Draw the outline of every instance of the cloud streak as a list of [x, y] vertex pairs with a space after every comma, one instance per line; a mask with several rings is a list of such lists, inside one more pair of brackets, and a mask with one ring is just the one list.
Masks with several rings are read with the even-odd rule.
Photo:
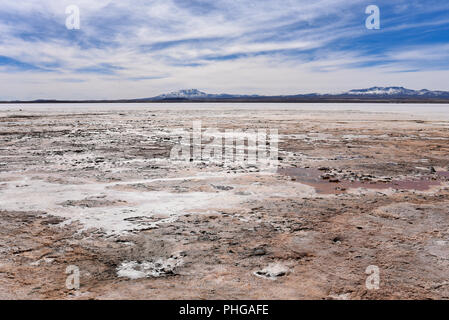
[[[365, 7], [372, 3], [367, 1], [319, 0], [314, 2], [303, 0], [269, 1], [265, 0], [222, 0], [210, 1], [196, 0], [76, 1], [26, 0], [5, 3], [0, 8], [0, 85], [8, 90], [0, 91], [0, 99], [52, 98], [77, 99], [146, 97], [167, 91], [193, 87], [213, 92], [268, 94], [290, 94], [306, 92], [336, 92], [366, 85], [402, 85], [417, 89], [422, 88], [449, 90], [449, 5], [445, 0], [412, 1], [398, 0], [393, 3], [383, 0], [376, 3], [381, 9], [381, 30], [366, 30], [365, 25]], [[72, 4], [78, 5], [81, 15], [81, 30], [67, 30], [65, 26], [65, 7]]]

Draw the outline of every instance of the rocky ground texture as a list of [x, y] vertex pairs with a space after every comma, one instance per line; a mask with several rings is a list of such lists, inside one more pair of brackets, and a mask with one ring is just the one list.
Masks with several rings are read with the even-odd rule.
[[[0, 112], [0, 299], [445, 299], [449, 298], [449, 121], [401, 113], [346, 111], [306, 110], [288, 108], [242, 109], [237, 106], [204, 108], [142, 105], [125, 107], [39, 110], [31, 106], [21, 109], [2, 106]], [[184, 130], [191, 130], [193, 121], [202, 120], [202, 128], [235, 129], [277, 129], [279, 133], [279, 169], [275, 172], [264, 172], [237, 164], [225, 166], [203, 162], [181, 163], [170, 161], [170, 152]], [[81, 274], [79, 290], [67, 287], [67, 266], [76, 266]], [[379, 289], [366, 288], [368, 266], [379, 267]]]

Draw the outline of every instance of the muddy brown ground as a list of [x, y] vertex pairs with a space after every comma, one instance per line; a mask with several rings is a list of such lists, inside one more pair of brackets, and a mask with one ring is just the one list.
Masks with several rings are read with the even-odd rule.
[[[177, 109], [169, 105], [159, 108], [150, 106], [59, 110], [18, 109], [2, 105], [0, 112], [0, 299], [445, 299], [449, 298], [449, 120], [400, 113], [349, 111], [349, 107], [339, 111], [317, 110], [270, 109], [217, 107]], [[205, 162], [180, 164], [169, 160], [170, 151], [184, 128], [189, 131], [196, 120], [202, 120], [202, 128], [235, 129], [259, 129], [274, 128], [279, 131], [279, 170], [270, 174], [238, 165], [225, 167]], [[372, 264], [380, 269], [379, 290], [367, 290], [365, 269]], [[80, 269], [80, 289], [66, 289], [66, 268], [72, 264]]]

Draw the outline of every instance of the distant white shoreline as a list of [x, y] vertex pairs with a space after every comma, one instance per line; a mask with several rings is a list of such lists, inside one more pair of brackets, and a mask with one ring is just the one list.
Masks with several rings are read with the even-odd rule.
[[449, 104], [433, 104], [373, 103], [188, 103], [185, 102], [181, 103], [121, 103], [64, 103], [60, 104], [56, 103], [45, 104], [0, 104], [0, 115], [4, 115], [9, 112], [57, 112], [63, 113], [92, 112], [96, 111], [101, 112], [126, 112], [147, 110], [152, 111], [213, 110], [261, 110], [319, 112], [336, 112], [389, 113], [393, 113], [405, 115], [424, 117], [430, 120], [449, 120]]

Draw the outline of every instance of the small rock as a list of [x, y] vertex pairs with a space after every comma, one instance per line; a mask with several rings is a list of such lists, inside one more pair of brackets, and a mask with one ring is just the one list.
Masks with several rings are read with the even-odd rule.
[[219, 190], [228, 191], [234, 189], [234, 187], [230, 186], [226, 186], [212, 185], [212, 187]]
[[256, 256], [261, 256], [266, 255], [267, 252], [266, 251], [264, 247], [258, 247], [260, 248], [255, 248], [253, 251], [253, 255]]

